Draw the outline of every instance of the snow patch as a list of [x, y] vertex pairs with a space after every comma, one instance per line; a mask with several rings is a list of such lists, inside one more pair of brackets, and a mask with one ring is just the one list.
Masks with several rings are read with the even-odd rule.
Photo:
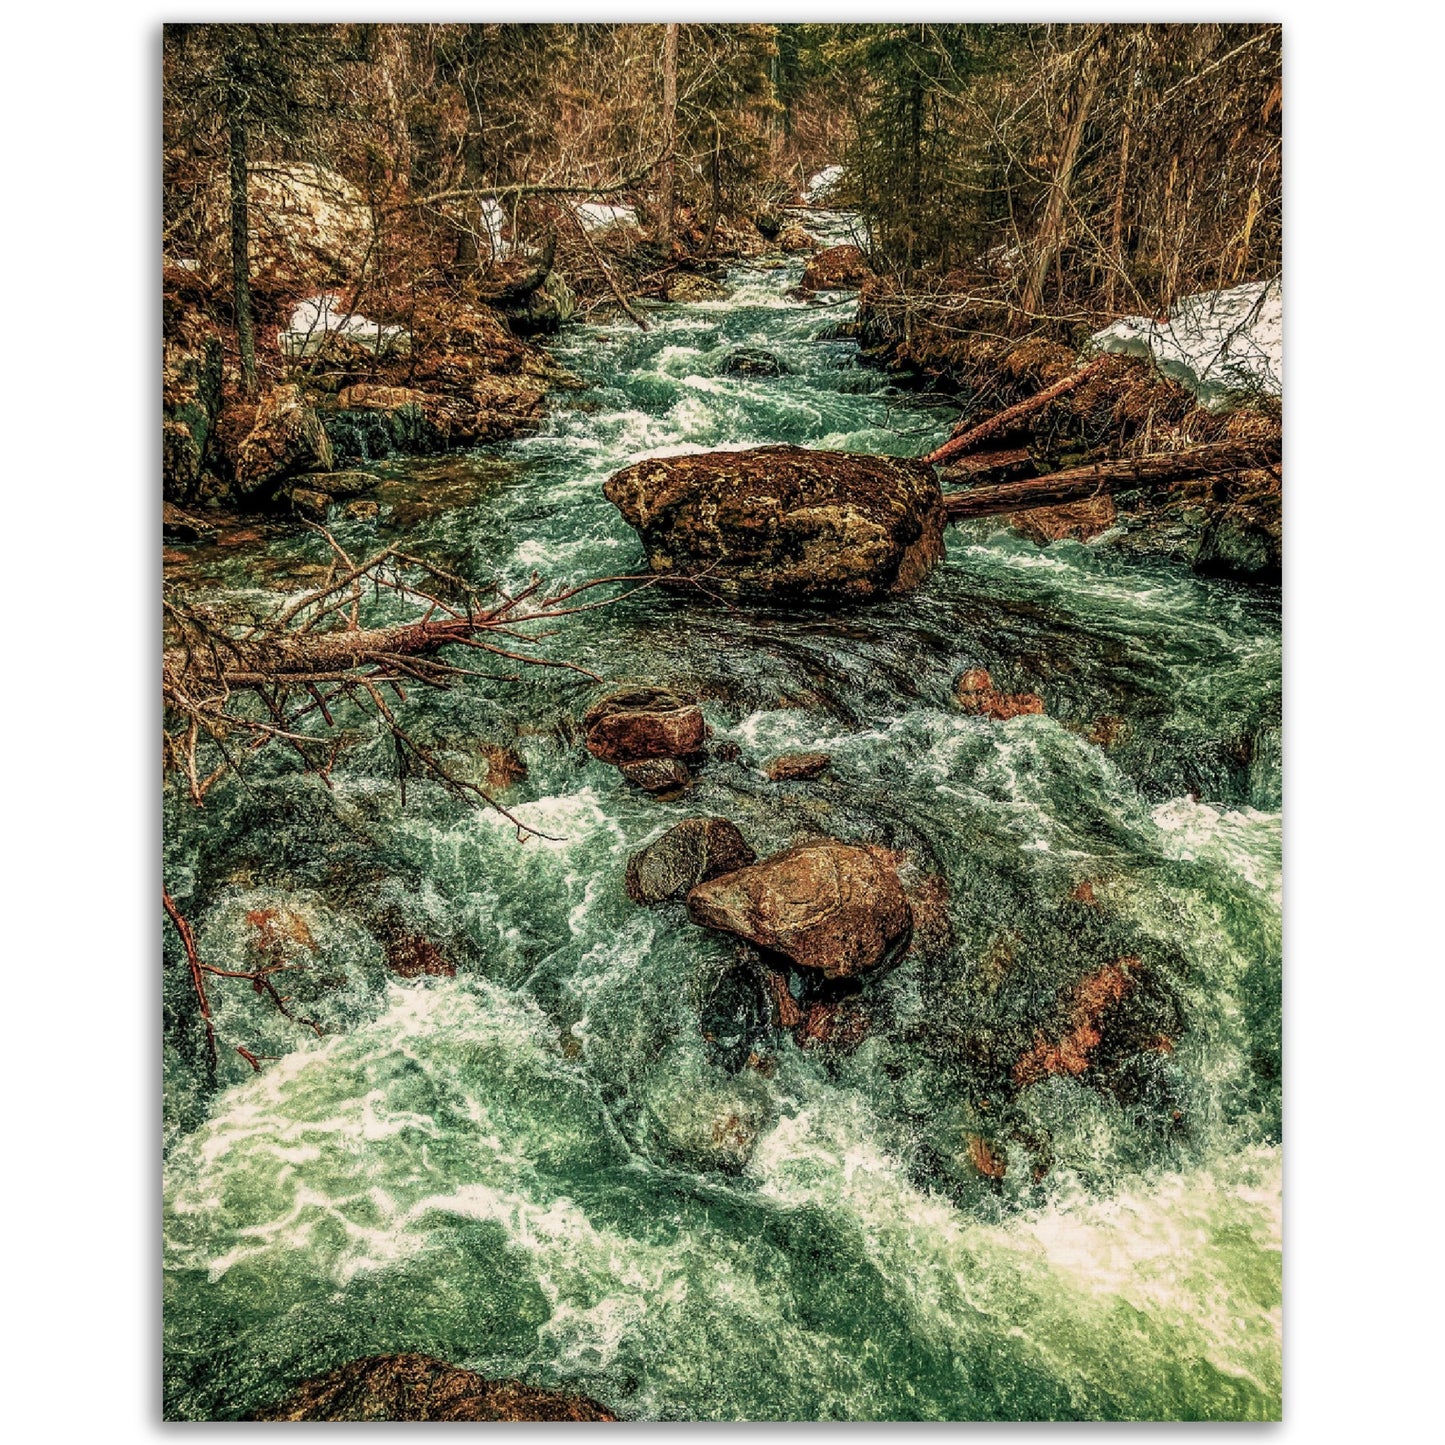
[[584, 202], [573, 207], [584, 228], [590, 231], [604, 230], [611, 227], [620, 226], [636, 228], [638, 224], [636, 210], [633, 206]]
[[1208, 409], [1222, 409], [1241, 394], [1280, 394], [1282, 387], [1282, 295], [1279, 277], [1266, 283], [1251, 283], [1221, 291], [1201, 293], [1179, 301], [1165, 322], [1137, 316], [1120, 319], [1091, 338], [1090, 350], [1152, 358], [1160, 372], [1187, 387]]
[[839, 165], [829, 165], [813, 176], [804, 188], [804, 198], [809, 204], [813, 204], [825, 198], [835, 190], [843, 175], [843, 167]]
[[294, 308], [288, 327], [278, 333], [279, 347], [285, 355], [293, 357], [309, 355], [319, 348], [327, 333], [339, 333], [380, 354], [387, 351], [405, 349], [410, 340], [409, 333], [401, 326], [378, 323], [358, 313], [349, 312], [341, 297], [327, 291], [303, 300]]

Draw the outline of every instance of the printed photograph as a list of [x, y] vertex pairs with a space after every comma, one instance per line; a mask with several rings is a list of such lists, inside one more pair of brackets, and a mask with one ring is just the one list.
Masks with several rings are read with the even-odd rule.
[[174, 23], [157, 32], [162, 115], [163, 1415], [176, 1421], [1269, 1421], [1281, 1418], [1282, 32], [1271, 24]]

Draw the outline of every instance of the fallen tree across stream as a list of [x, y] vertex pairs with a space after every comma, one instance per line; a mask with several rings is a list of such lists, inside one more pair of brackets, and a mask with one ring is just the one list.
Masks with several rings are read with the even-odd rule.
[[1045, 476], [943, 494], [946, 519], [954, 522], [1040, 507], [1048, 507], [1122, 491], [1166, 487], [1174, 483], [1273, 466], [1281, 459], [1279, 442], [1222, 442], [1199, 445], [1183, 450], [1101, 462], [1062, 470]]

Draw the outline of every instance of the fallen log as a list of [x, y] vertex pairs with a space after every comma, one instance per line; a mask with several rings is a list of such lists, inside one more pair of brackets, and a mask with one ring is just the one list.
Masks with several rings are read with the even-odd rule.
[[1006, 472], [1032, 463], [1032, 455], [1026, 447], [998, 449], [963, 457], [950, 463], [943, 474], [947, 480], [962, 480], [972, 475], [993, 472]]
[[946, 442], [922, 459], [926, 463], [935, 464], [956, 456], [1012, 425], [1016, 421], [1071, 391], [1101, 368], [1109, 358], [1100, 357], [1045, 389], [967, 430], [957, 433]]
[[1126, 458], [1062, 470], [1045, 476], [944, 494], [945, 519], [959, 521], [1039, 507], [1049, 507], [1106, 493], [1164, 486], [1181, 481], [1270, 466], [1280, 459], [1280, 444], [1276, 441], [1263, 443], [1220, 442], [1201, 445], [1181, 451]]

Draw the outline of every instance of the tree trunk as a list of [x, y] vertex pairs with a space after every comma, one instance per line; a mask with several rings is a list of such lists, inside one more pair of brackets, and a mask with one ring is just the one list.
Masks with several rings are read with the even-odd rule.
[[962, 521], [1037, 507], [1049, 507], [1106, 493], [1159, 486], [1185, 480], [1265, 467], [1279, 460], [1279, 442], [1257, 444], [1233, 442], [1209, 443], [1177, 452], [1122, 459], [1063, 470], [1044, 477], [944, 494], [944, 507], [948, 521]]
[[232, 109], [227, 117], [229, 138], [229, 178], [234, 317], [241, 365], [243, 389], [247, 395], [254, 395], [257, 389], [252, 301], [249, 280], [249, 236], [247, 158], [247, 133], [245, 123], [236, 109]]
[[665, 147], [661, 170], [659, 203], [660, 215], [658, 238], [666, 249], [671, 247], [674, 203], [677, 85], [678, 23], [669, 23], [664, 26], [663, 71], [663, 122]]
[[1051, 183], [1043, 217], [1036, 238], [1036, 250], [1022, 299], [1025, 320], [1030, 320], [1038, 314], [1046, 276], [1064, 242], [1064, 217], [1071, 179], [1086, 124], [1098, 86], [1102, 27], [1097, 27], [1094, 35], [1082, 45], [1081, 76], [1073, 101], [1073, 113], [1065, 134], [1062, 152]]

